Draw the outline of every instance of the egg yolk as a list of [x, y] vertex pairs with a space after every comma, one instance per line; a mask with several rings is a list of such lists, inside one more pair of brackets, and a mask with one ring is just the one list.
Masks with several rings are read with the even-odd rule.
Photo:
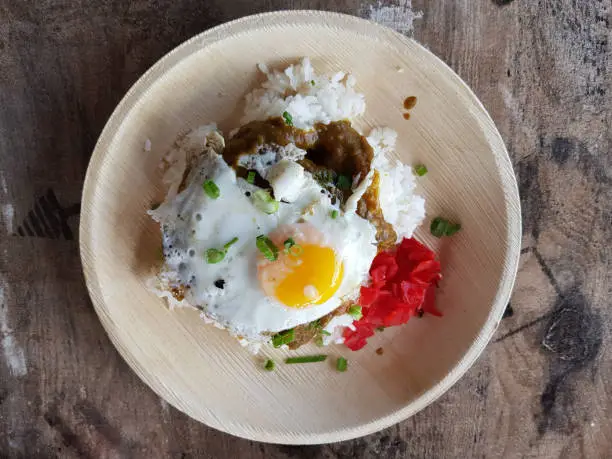
[[[258, 262], [258, 275], [260, 283], [264, 291], [268, 296], [273, 297], [286, 306], [294, 308], [301, 308], [311, 305], [324, 303], [334, 295], [340, 286], [343, 276], [343, 265], [333, 248], [324, 245], [324, 236], [310, 224], [303, 223], [294, 225], [287, 225], [276, 230], [269, 236], [272, 241], [279, 249], [279, 254], [277, 260], [273, 261], [263, 259]], [[284, 251], [284, 243], [290, 237], [297, 245], [297, 249]]]

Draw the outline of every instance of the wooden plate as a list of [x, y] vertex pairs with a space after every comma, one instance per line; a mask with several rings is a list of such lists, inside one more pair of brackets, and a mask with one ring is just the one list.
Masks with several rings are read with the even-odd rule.
[[[173, 406], [213, 428], [249, 439], [288, 444], [307, 444], [340, 441], [368, 434], [409, 417], [438, 398], [471, 366], [495, 331], [510, 295], [519, 259], [521, 230], [519, 200], [515, 178], [503, 141], [483, 106], [460, 78], [441, 61], [417, 43], [386, 28], [353, 17], [319, 12], [281, 12], [248, 17], [211, 29], [176, 48], [157, 63], [130, 90], [107, 123], [91, 159], [84, 188], [80, 233], [81, 255], [88, 287], [96, 310], [115, 347], [144, 382]], [[225, 133], [236, 126], [244, 95], [259, 79], [255, 63], [274, 65], [291, 63], [308, 55], [319, 72], [347, 70], [356, 75], [359, 91], [365, 93], [368, 108], [358, 127], [365, 130], [374, 125], [388, 125], [399, 132], [398, 152], [404, 162], [426, 164], [430, 172], [420, 180], [429, 218], [417, 236], [438, 250], [445, 276], [438, 300], [445, 317], [426, 317], [376, 335], [365, 349], [354, 353], [338, 345], [327, 350], [333, 356], [345, 356], [349, 361], [348, 373], [335, 372], [335, 358], [320, 364], [283, 366], [271, 373], [261, 370], [261, 363], [224, 332], [204, 324], [195, 311], [171, 311], [145, 288], [145, 279], [158, 257], [159, 229], [144, 212], [163, 195], [158, 164], [178, 134], [198, 125], [216, 120]], [[440, 214], [461, 221], [464, 230], [440, 243], [428, 234], [429, 219]], [[413, 95], [419, 99], [408, 121], [403, 118], [402, 100]], [[280, 363], [284, 351], [265, 351]], [[147, 153], [142, 146], [150, 138], [152, 147]], [[301, 350], [305, 354], [321, 351], [314, 347]], [[384, 355], [374, 352], [382, 346]]]

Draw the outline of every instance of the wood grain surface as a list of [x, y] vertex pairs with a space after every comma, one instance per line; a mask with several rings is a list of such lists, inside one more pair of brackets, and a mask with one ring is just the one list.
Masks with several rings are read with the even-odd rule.
[[[510, 299], [521, 252], [521, 217], [517, 181], [502, 138], [478, 100], [454, 72], [418, 43], [392, 30], [354, 16], [312, 11], [283, 11], [251, 16], [219, 26], [195, 37], [166, 55], [137, 82], [113, 113], [99, 139], [89, 163], [81, 204], [79, 238], [84, 275], [94, 307], [115, 348], [147, 385], [172, 406], [211, 427], [246, 439], [281, 444], [320, 444], [347, 440], [373, 433], [401, 421], [433, 402], [468, 370], [492, 338]], [[257, 360], [228, 334], [201, 322], [196, 311], [170, 311], [148, 288], [152, 267], [158, 265], [161, 227], [146, 214], [153, 202], [159, 202], [167, 192], [158, 167], [180, 131], [215, 120], [224, 133], [238, 126], [244, 96], [258, 78], [256, 62], [277, 63], [280, 68], [306, 54], [321, 75], [349, 68], [367, 102], [367, 112], [353, 124], [366, 133], [374, 126], [387, 126], [399, 133], [395, 152], [405, 164], [425, 163], [431, 172], [418, 182], [418, 193], [426, 198], [426, 212], [430, 217], [415, 234], [440, 255], [444, 280], [435, 296], [445, 320], [429, 317], [373, 336], [364, 352], [353, 353], [341, 345], [326, 350], [334, 358], [342, 355], [350, 360], [350, 374], [326, 371], [326, 365], [310, 368], [298, 365], [281, 366], [273, 373], [262, 371], [259, 360], [267, 357], [279, 362], [288, 356], [287, 351], [265, 347]], [[431, 235], [428, 224], [435, 215], [457, 216], [463, 230], [451, 239], [439, 240]], [[410, 123], [403, 116], [404, 94], [418, 94], [418, 107], [411, 109]], [[241, 238], [233, 252], [246, 257], [244, 228], [227, 227]], [[263, 315], [267, 310], [249, 293], [243, 298]], [[296, 351], [304, 355], [320, 354], [318, 346], [309, 344]], [[241, 288], [250, 293], [253, 287], [247, 279]], [[149, 139], [151, 151], [143, 152], [144, 139]], [[375, 348], [384, 346], [384, 359], [376, 354]], [[344, 257], [344, 266], [355, 261]]]
[[[480, 0], [406, 0], [378, 3], [356, 1], [154, 0], [80, 2], [75, 0], [26, 2], [0, 1], [0, 271], [0, 457], [336, 458], [343, 457], [609, 457], [612, 450], [612, 351], [609, 343], [612, 221], [612, 86], [610, 78], [611, 0], [576, 1]], [[108, 340], [90, 304], [81, 274], [77, 238], [80, 192], [90, 153], [106, 120], [127, 89], [156, 60], [179, 43], [213, 25], [248, 14], [282, 8], [320, 8], [370, 17], [413, 36], [448, 63], [474, 90], [494, 118], [510, 151], [520, 183], [524, 218], [523, 253], [515, 293], [493, 343], [467, 375], [439, 401], [407, 421], [366, 438], [327, 446], [287, 447], [252, 443], [211, 430], [167, 406], [127, 367]]]

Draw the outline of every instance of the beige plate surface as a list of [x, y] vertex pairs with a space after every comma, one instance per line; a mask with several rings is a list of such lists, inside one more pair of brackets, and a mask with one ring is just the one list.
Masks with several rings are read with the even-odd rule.
[[[520, 208], [515, 178], [502, 139], [484, 108], [466, 85], [445, 64], [415, 42], [392, 31], [357, 18], [320, 12], [282, 12], [249, 17], [209, 30], [171, 51], [139, 80], [121, 102], [102, 133], [90, 163], [84, 190], [80, 234], [82, 262], [93, 304], [114, 345], [137, 374], [160, 396], [191, 417], [225, 432], [254, 440], [291, 444], [325, 443], [358, 437], [386, 427], [412, 415], [440, 396], [471, 366], [493, 334], [509, 298], [515, 276], [520, 248]], [[351, 70], [367, 100], [367, 114], [356, 124], [364, 131], [375, 125], [387, 125], [399, 131], [398, 153], [404, 162], [426, 164], [430, 172], [419, 181], [429, 217], [417, 236], [438, 250], [445, 277], [438, 297], [444, 318], [427, 317], [376, 335], [365, 349], [354, 353], [338, 345], [327, 350], [331, 355], [349, 358], [348, 373], [335, 372], [335, 357], [321, 364], [281, 366], [274, 373], [262, 372], [260, 362], [224, 332], [203, 324], [194, 311], [170, 312], [159, 299], [145, 290], [145, 278], [158, 257], [159, 229], [144, 212], [163, 195], [158, 162], [180, 132], [216, 120], [225, 133], [234, 127], [242, 107], [242, 97], [259, 79], [255, 63], [288, 64], [307, 54], [319, 72]], [[428, 220], [439, 213], [462, 222], [463, 229], [457, 236], [438, 242], [427, 233]], [[411, 94], [419, 98], [408, 122], [402, 118], [402, 100]], [[279, 362], [284, 351], [264, 351]], [[301, 355], [321, 351], [315, 346], [300, 350]], [[151, 139], [152, 151], [144, 152], [145, 139]], [[382, 356], [375, 354], [377, 347], [385, 348]]]

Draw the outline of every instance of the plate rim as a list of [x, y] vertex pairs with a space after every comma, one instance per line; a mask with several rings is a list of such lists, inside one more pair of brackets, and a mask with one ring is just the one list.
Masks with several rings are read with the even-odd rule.
[[[362, 18], [341, 13], [313, 10], [287, 10], [255, 14], [229, 21], [206, 30], [181, 43], [158, 60], [131, 86], [112, 112], [99, 136], [88, 164], [81, 197], [82, 208], [79, 224], [79, 252], [86, 286], [95, 311], [107, 335], [122, 358], [147, 386], [161, 398], [188, 416], [207, 426], [232, 435], [254, 441], [282, 444], [321, 444], [348, 440], [374, 433], [411, 417], [441, 397], [469, 370], [484, 350], [498, 327], [512, 292], [519, 264], [522, 229], [520, 201], [517, 182], [512, 163], [501, 135], [485, 107], [472, 90], [458, 74], [436, 55], [414, 40], [387, 27]], [[366, 32], [376, 31], [417, 46], [443, 67], [482, 112], [483, 120], [491, 124], [493, 136], [499, 145], [497, 151], [488, 140], [501, 177], [505, 171], [504, 179], [500, 180], [504, 194], [505, 212], [507, 220], [504, 265], [493, 304], [484, 324], [466, 352], [442, 379], [408, 403], [384, 416], [359, 425], [325, 433], [294, 433], [290, 436], [278, 431], [244, 430], [232, 431], [211, 417], [205, 421], [194, 417], [166, 399], [150, 380], [145, 380], [143, 371], [127, 349], [119, 344], [119, 339], [114, 336], [112, 318], [105, 312], [102, 291], [94, 267], [88, 262], [95, 256], [88, 251], [93, 237], [89, 205], [95, 192], [97, 165], [103, 161], [107, 152], [106, 147], [115, 136], [124, 118], [130, 112], [130, 101], [146, 92], [147, 88], [163, 75], [183, 60], [174, 58], [180, 51], [191, 46], [198, 41], [202, 41], [202, 49], [230, 36], [232, 32], [244, 32], [265, 26], [267, 21], [276, 25], [280, 19], [289, 25], [309, 23], [323, 25], [351, 26], [352, 30], [359, 28]]]

